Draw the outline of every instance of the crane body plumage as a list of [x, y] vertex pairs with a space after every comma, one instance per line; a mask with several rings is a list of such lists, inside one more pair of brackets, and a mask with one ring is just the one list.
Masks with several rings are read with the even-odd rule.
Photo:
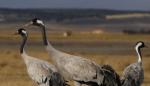
[[57, 69], [52, 65], [51, 65], [48, 63], [44, 61], [42, 61], [38, 59], [32, 57], [25, 54], [22, 54], [24, 55], [20, 55], [24, 58], [25, 58], [26, 68], [27, 66], [27, 71], [31, 79], [33, 80], [40, 85], [44, 84], [48, 84], [46, 85], [44, 86], [50, 86], [48, 85], [50, 83], [46, 80], [50, 80], [51, 76], [51, 75], [53, 72], [57, 72]]
[[[23, 40], [22, 44], [20, 48], [20, 52], [21, 56], [23, 59], [26, 65], [28, 74], [30, 78], [40, 86], [66, 86], [65, 81], [62, 77], [58, 72], [58, 71], [54, 65], [50, 64], [46, 61], [35, 58], [30, 56], [25, 52], [24, 47], [26, 43], [27, 39], [27, 31], [26, 33], [25, 29], [19, 29], [18, 31], [18, 35], [19, 34], [22, 36]], [[49, 82], [53, 82], [53, 80], [57, 81], [55, 80], [56, 79], [59, 81], [62, 81], [58, 83], [55, 83], [55, 85]], [[52, 74], [55, 74], [55, 76], [54, 79], [52, 78], [54, 75]], [[57, 77], [61, 77], [62, 78], [57, 78]]]
[[97, 75], [98, 67], [93, 61], [83, 58], [79, 56], [76, 56], [61, 52], [57, 50], [51, 50], [54, 49], [49, 47], [52, 45], [48, 44], [50, 46], [45, 46], [48, 48], [45, 48], [49, 51], [53, 51], [54, 52], [49, 52], [50, 57], [51, 55], [52, 60], [57, 68], [60, 72], [66, 79], [78, 81], [81, 82], [79, 81], [87, 82], [91, 81], [96, 83], [97, 82], [101, 83], [103, 81], [102, 77], [101, 79], [97, 79]]
[[102, 69], [104, 75], [103, 86], [121, 86], [121, 85], [120, 77], [115, 70], [109, 65], [99, 65]]
[[[105, 76], [108, 75], [105, 73], [108, 73], [101, 68], [103, 67], [101, 67], [95, 63], [95, 62], [88, 59], [82, 57], [69, 54], [62, 52], [56, 49], [51, 45], [47, 39], [45, 26], [43, 22], [41, 20], [34, 18], [30, 23], [25, 25], [25, 26], [34, 25], [38, 26], [43, 29], [42, 30], [43, 43], [51, 58], [54, 64], [57, 68], [58, 70], [65, 79], [67, 79], [75, 81], [77, 83], [76, 86], [81, 86], [81, 84], [86, 84], [90, 86], [119, 86], [117, 82], [115, 82], [110, 85], [107, 84], [103, 85], [104, 80], [106, 80], [105, 78], [109, 79], [110, 78]], [[110, 75], [113, 75], [112, 72], [109, 72]], [[105, 70], [107, 70], [106, 68]]]
[[120, 79], [118, 76], [117, 78], [115, 77], [117, 74], [112, 68], [110, 65], [108, 68], [108, 65], [102, 66], [97, 65], [96, 63], [88, 59], [86, 59], [82, 57], [68, 54], [55, 49], [48, 41], [46, 48], [46, 50], [47, 50], [55, 65], [60, 72], [66, 79], [73, 80], [82, 84], [86, 84], [90, 86], [120, 86]]
[[137, 53], [138, 57], [138, 61], [135, 63], [131, 64], [127, 67], [125, 69], [123, 72], [123, 76], [121, 80], [122, 86], [141, 86], [142, 83], [144, 79], [144, 71], [142, 65], [142, 57], [141, 53], [140, 48], [145, 47], [145, 46], [144, 42], [140, 42], [142, 41], [138, 42], [137, 43], [135, 49]]
[[122, 81], [123, 79], [122, 83], [123, 85], [121, 86], [141, 86], [142, 83], [144, 79], [144, 71], [140, 64], [136, 63], [130, 65], [124, 70], [123, 75]]

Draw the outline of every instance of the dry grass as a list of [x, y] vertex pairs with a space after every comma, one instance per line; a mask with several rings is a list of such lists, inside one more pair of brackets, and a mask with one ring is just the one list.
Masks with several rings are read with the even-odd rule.
[[[8, 51], [3, 51], [3, 53], [4, 54], [0, 55], [1, 58], [0, 63], [0, 82], [1, 80], [0, 86], [29, 86], [33, 86], [36, 84], [31, 81], [26, 72], [26, 68], [24, 62], [23, 63], [22, 59], [19, 54], [16, 53], [18, 52], [12, 51], [8, 54]], [[89, 60], [90, 59], [96, 62], [96, 63], [103, 64], [108, 64], [112, 65], [115, 70], [121, 75], [124, 68], [131, 63], [133, 63], [135, 60], [135, 56], [125, 56], [121, 58], [119, 57], [121, 56], [109, 56], [111, 55], [106, 56], [96, 55], [92, 55], [92, 58], [88, 58], [89, 57], [91, 57], [91, 55], [85, 54], [81, 56], [86, 56]], [[149, 64], [150, 66], [150, 58], [145, 57], [143, 60], [144, 64], [143, 63], [145, 72], [145, 78], [143, 86], [149, 86], [150, 84], [150, 74], [149, 76], [150, 69]], [[30, 55], [39, 57], [40, 59], [49, 60], [49, 62], [51, 62], [48, 58], [47, 54], [43, 52], [42, 53], [36, 52], [31, 52]], [[41, 56], [43, 57], [45, 58], [41, 58]]]
[[[14, 35], [12, 39], [12, 35], [6, 36], [5, 34], [1, 34], [0, 37], [0, 42], [5, 42], [7, 43], [3, 43], [3, 45], [0, 45], [0, 53], [1, 51], [0, 58], [0, 86], [35, 86], [35, 83], [32, 82], [28, 76], [26, 72], [26, 68], [24, 63], [22, 59], [19, 54], [18, 49], [18, 37]], [[61, 41], [67, 42], [71, 42], [78, 43], [77, 47], [78, 46], [81, 46], [80, 43], [88, 43], [100, 41], [115, 42], [126, 42], [131, 44], [139, 40], [143, 40], [147, 42], [150, 40], [150, 36], [148, 35], [133, 35], [113, 34], [107, 34], [109, 33], [103, 34], [92, 34], [92, 35], [89, 33], [76, 33], [74, 34], [70, 37], [64, 38], [66, 37], [62, 37], [61, 33], [57, 33], [57, 35], [53, 34], [52, 33], [49, 37], [50, 40], [54, 41], [63, 42]], [[121, 75], [124, 68], [131, 63], [135, 62], [136, 56], [129, 51], [127, 54], [118, 54], [120, 55], [113, 54], [108, 54], [115, 51], [105, 52], [105, 54], [101, 53], [94, 53], [86, 52], [82, 51], [74, 53], [74, 52], [70, 50], [66, 52], [72, 53], [76, 55], [80, 55], [92, 60], [99, 64], [108, 64], [112, 65], [115, 70]], [[145, 73], [145, 77], [144, 82], [142, 86], [150, 86], [150, 74], [149, 76], [150, 70], [150, 60], [148, 52], [148, 50], [146, 50], [144, 51], [148, 53], [146, 54], [144, 54], [143, 63]], [[33, 56], [37, 57], [44, 60], [49, 60], [47, 61], [51, 62], [47, 54], [44, 50], [45, 49], [39, 50], [42, 48], [36, 48], [41, 46], [35, 46], [28, 49], [30, 50], [29, 54]], [[34, 33], [34, 35], [30, 36], [30, 37], [34, 43], [40, 40], [41, 36], [40, 38], [39, 33]], [[12, 45], [8, 45], [7, 41], [8, 42], [12, 43]], [[118, 51], [116, 52], [121, 53], [123, 52], [118, 50]], [[61, 49], [61, 50], [66, 51], [65, 49]], [[55, 46], [59, 48], [61, 46]], [[112, 47], [112, 50], [116, 48]], [[70, 47], [66, 45], [65, 47]], [[124, 47], [124, 48], [128, 48], [129, 46], [128, 47]], [[107, 43], [106, 46], [108, 45]], [[101, 47], [103, 46], [102, 44]]]

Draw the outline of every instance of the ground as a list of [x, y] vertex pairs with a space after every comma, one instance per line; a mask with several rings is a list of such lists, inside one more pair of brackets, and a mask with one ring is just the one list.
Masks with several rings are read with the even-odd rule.
[[[49, 31], [48, 36], [49, 40], [53, 45], [56, 48], [62, 51], [72, 54], [82, 56], [89, 59], [94, 61], [99, 64], [108, 64], [112, 66], [120, 75], [121, 76], [123, 71], [128, 65], [137, 61], [137, 56], [134, 47], [137, 41], [144, 41], [147, 46], [150, 46], [150, 35], [130, 35], [118, 33], [102, 33], [96, 34], [88, 32], [73, 32], [71, 36], [67, 37], [63, 37], [63, 32], [56, 32], [50, 33]], [[23, 60], [20, 55], [19, 52], [19, 48], [21, 41], [21, 37], [19, 36], [13, 35], [13, 32], [15, 32], [15, 30], [9, 30], [11, 31], [2, 30], [0, 36], [0, 86], [35, 86], [35, 84], [28, 76], [26, 71], [26, 67]], [[40, 30], [36, 30], [38, 31], [33, 31], [29, 33], [28, 47], [26, 45], [26, 49], [29, 55], [51, 62], [50, 58], [44, 48], [42, 44]], [[150, 74], [149, 76], [150, 70], [150, 48], [146, 48], [142, 50], [144, 73], [145, 73], [144, 83], [141, 85], [143, 86], [149, 86], [150, 84]]]

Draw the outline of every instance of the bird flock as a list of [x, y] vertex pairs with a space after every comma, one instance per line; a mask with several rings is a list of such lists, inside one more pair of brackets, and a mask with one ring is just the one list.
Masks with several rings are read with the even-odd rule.
[[[37, 18], [33, 18], [30, 22], [26, 24], [22, 27], [17, 30], [16, 34], [19, 34], [22, 38], [22, 42], [20, 46], [20, 54], [26, 65], [28, 76], [39, 86], [69, 86], [68, 81], [69, 80], [75, 81], [74, 82], [74, 86], [141, 86], [142, 83], [144, 79], [144, 71], [142, 65], [142, 57], [141, 48], [145, 47], [145, 46], [144, 42], [140, 41], [135, 45], [135, 50], [137, 54], [138, 60], [134, 63], [131, 64], [125, 68], [121, 77], [120, 77], [114, 69], [109, 65], [102, 64], [98, 64], [91, 60], [78, 56], [69, 54], [56, 49], [51, 44], [47, 39], [46, 26], [41, 19]], [[31, 56], [27, 54], [25, 48], [28, 37], [28, 33], [25, 28], [27, 28], [32, 25], [37, 26], [39, 30], [40, 29], [42, 36], [43, 44], [50, 57], [51, 61], [52, 59], [53, 65], [48, 62]]]

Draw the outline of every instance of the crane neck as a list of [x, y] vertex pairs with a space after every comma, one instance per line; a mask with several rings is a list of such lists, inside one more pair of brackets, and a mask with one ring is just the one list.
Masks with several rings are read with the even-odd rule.
[[33, 58], [29, 56], [28, 55], [25, 51], [25, 49], [24, 49], [27, 41], [28, 35], [27, 37], [27, 33], [26, 35], [21, 35], [22, 37], [22, 43], [20, 49], [20, 53], [22, 57], [23, 58], [26, 65], [27, 67], [28, 65], [28, 63], [32, 61], [30, 60], [33, 59]]
[[135, 49], [138, 56], [138, 63], [142, 64], [142, 58], [141, 51], [139, 46], [136, 46]]
[[57, 50], [51, 45], [47, 39], [47, 35], [45, 26], [42, 26], [42, 31], [43, 43], [47, 50], [47, 52], [48, 50], [50, 54], [53, 54], [57, 51], [59, 50]]
[[46, 47], [48, 45], [48, 41], [47, 38], [46, 30], [45, 26], [42, 26], [42, 35], [43, 39], [43, 43]]
[[27, 34], [25, 35], [21, 35], [22, 37], [22, 42], [20, 48], [20, 52], [21, 54], [25, 53], [25, 52], [24, 48], [27, 40]]

